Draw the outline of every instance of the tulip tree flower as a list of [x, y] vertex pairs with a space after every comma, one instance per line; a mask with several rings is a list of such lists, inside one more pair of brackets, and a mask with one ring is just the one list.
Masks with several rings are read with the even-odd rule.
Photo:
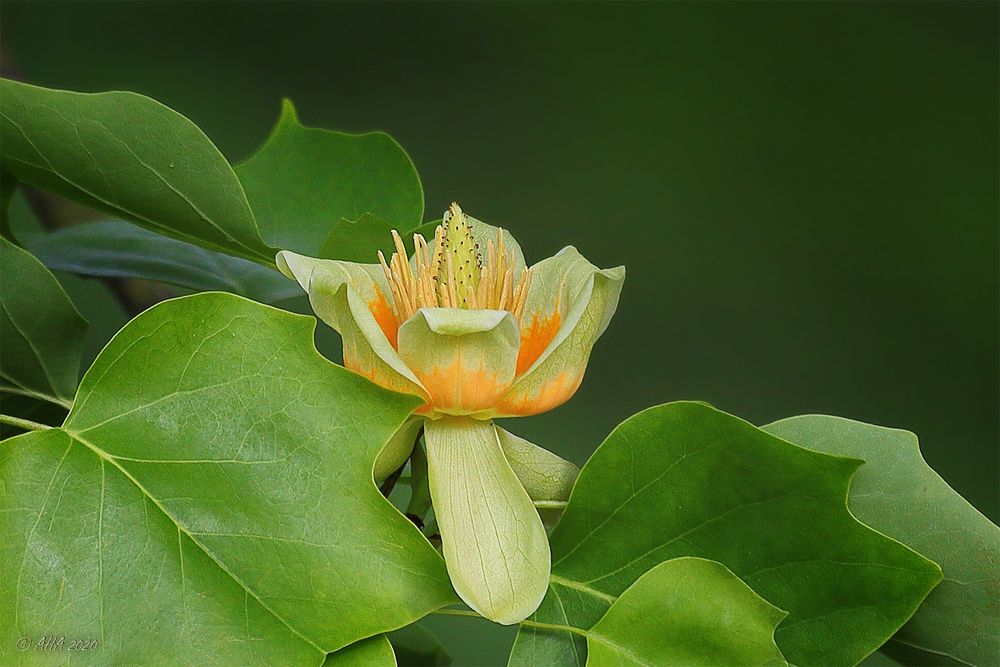
[[420, 396], [424, 403], [384, 449], [375, 464], [375, 479], [382, 479], [408, 459], [419, 430], [423, 426], [429, 488], [448, 572], [457, 593], [473, 610], [500, 624], [518, 623], [535, 611], [547, 591], [551, 558], [546, 532], [534, 503], [572, 484], [576, 468], [558, 457], [494, 425], [493, 418], [528, 416], [551, 410], [568, 400], [580, 385], [592, 348], [614, 314], [625, 275], [624, 267], [599, 270], [571, 246], [527, 269], [518, 243], [503, 231], [467, 216], [452, 203], [430, 243], [416, 234], [410, 261], [398, 234], [392, 233], [397, 251], [388, 262], [380, 252], [379, 263], [365, 264], [309, 258], [285, 250], [277, 255], [278, 268], [306, 291], [316, 314], [341, 334], [345, 367], [388, 389]]

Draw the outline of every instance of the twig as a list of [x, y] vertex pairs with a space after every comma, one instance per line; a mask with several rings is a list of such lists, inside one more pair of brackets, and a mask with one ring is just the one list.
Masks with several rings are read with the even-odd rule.
[[3, 414], [0, 414], [0, 423], [5, 424], [28, 431], [35, 431], [48, 430], [54, 427], [47, 425], [21, 418]]

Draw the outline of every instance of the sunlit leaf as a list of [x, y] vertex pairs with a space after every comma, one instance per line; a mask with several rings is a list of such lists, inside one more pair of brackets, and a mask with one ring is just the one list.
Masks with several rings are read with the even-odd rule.
[[0, 448], [0, 569], [13, 575], [0, 579], [0, 664], [18, 637], [53, 633], [100, 639], [105, 654], [124, 664], [142, 663], [152, 654], [171, 664], [320, 664], [325, 654], [364, 638], [399, 627], [454, 599], [441, 558], [412, 525], [380, 495], [371, 477], [376, 456], [418, 401], [390, 393], [323, 359], [311, 345], [314, 320], [215, 292], [165, 302], [141, 314], [116, 336], [85, 376], [65, 427], [9, 439]]

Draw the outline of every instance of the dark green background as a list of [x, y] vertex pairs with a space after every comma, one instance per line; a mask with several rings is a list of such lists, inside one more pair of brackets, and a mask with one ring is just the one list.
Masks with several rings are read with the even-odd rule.
[[[155, 97], [192, 118], [234, 162], [250, 155], [274, 123], [282, 95], [293, 98], [305, 123], [348, 130], [387, 129], [409, 150], [424, 180], [429, 218], [457, 198], [471, 214], [514, 231], [532, 262], [571, 242], [600, 266], [626, 264], [629, 274], [618, 314], [597, 348], [581, 392], [563, 409], [507, 426], [581, 463], [617, 422], [646, 406], [681, 398], [703, 399], [757, 423], [804, 412], [829, 413], [914, 430], [930, 462], [946, 479], [996, 522], [1000, 463], [998, 355], [998, 113], [998, 3], [430, 4], [24, 3], [5, 0], [2, 13], [4, 67], [31, 83], [81, 90], [130, 89]], [[448, 633], [471, 630], [475, 620], [437, 625]], [[498, 645], [481, 656], [493, 661], [510, 633], [491, 633]], [[456, 651], [474, 661], [473, 642]]]

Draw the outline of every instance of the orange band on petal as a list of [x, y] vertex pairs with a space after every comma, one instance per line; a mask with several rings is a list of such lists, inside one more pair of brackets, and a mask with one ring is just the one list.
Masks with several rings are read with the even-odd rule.
[[381, 289], [376, 286], [374, 288], [376, 296], [372, 300], [368, 301], [367, 305], [377, 323], [393, 348], [398, 348], [397, 339], [399, 323], [397, 318]]
[[517, 361], [515, 375], [519, 376], [527, 370], [542, 354], [559, 331], [561, 324], [561, 317], [558, 308], [549, 316], [542, 318], [537, 313], [532, 315], [530, 326], [526, 329], [522, 328], [520, 346]]
[[344, 367], [349, 370], [384, 388], [401, 393], [407, 393], [413, 395], [420, 395], [405, 379], [400, 376], [383, 372], [375, 365], [366, 360], [359, 354], [356, 347], [345, 344], [343, 350]]
[[424, 372], [414, 368], [415, 374], [431, 396], [431, 400], [416, 411], [421, 414], [429, 414], [438, 408], [457, 414], [463, 413], [468, 414], [492, 408], [509, 385], [499, 384], [496, 372], [481, 366], [474, 369], [464, 367], [460, 354], [448, 367], [434, 366], [430, 371]]
[[502, 415], [517, 416], [527, 416], [543, 413], [561, 405], [571, 398], [581, 384], [583, 377], [583, 372], [572, 374], [564, 371], [545, 381], [537, 392], [531, 395], [516, 393], [506, 396], [497, 407], [497, 412]]

